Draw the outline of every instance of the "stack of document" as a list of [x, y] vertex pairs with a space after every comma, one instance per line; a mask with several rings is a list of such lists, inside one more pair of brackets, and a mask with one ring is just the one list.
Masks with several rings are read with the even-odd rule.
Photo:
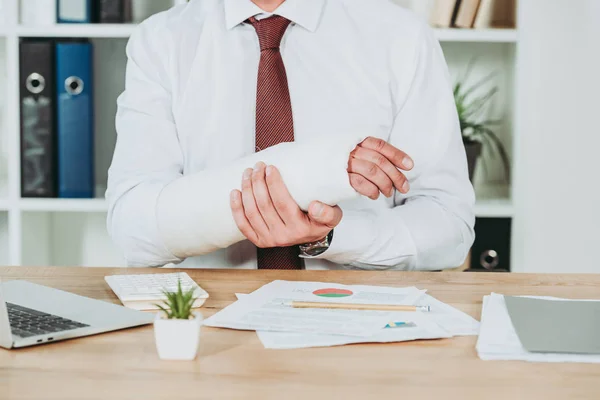
[[[448, 338], [457, 335], [477, 335], [480, 323], [468, 315], [426, 294], [424, 290], [413, 287], [399, 288], [356, 285], [351, 286], [327, 283], [274, 281], [248, 295], [238, 295], [239, 300], [203, 322], [207, 326], [257, 331], [258, 337], [267, 349], [286, 349], [333, 346], [357, 343], [380, 342], [396, 342], [423, 339]], [[428, 305], [432, 312], [384, 311], [304, 308], [295, 308], [291, 306], [292, 301], [326, 302], [355, 304]]]
[[[586, 302], [546, 297], [508, 297], [493, 293], [484, 297], [479, 338], [476, 346], [479, 357], [484, 360], [516, 360], [536, 362], [577, 362], [600, 363], [600, 354], [587, 354], [586, 347], [590, 349], [589, 353], [597, 352], [598, 340], [597, 332], [600, 319], [594, 317], [600, 307], [600, 302], [590, 301]], [[571, 312], [564, 306], [570, 306]], [[590, 317], [586, 317], [583, 313], [588, 313]]]

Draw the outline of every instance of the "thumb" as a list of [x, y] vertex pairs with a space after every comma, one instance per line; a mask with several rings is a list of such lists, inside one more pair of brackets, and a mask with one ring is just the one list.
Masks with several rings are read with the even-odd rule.
[[318, 223], [326, 226], [333, 229], [339, 224], [342, 218], [343, 214], [342, 210], [338, 206], [332, 207], [318, 201], [313, 201], [309, 206], [309, 211], [308, 213], [311, 220]]

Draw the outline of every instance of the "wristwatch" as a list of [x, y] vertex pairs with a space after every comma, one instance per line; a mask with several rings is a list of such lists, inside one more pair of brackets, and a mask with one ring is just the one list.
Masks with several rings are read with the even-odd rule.
[[315, 257], [325, 252], [330, 246], [332, 242], [333, 236], [333, 230], [323, 239], [315, 242], [299, 245], [300, 253], [300, 257]]

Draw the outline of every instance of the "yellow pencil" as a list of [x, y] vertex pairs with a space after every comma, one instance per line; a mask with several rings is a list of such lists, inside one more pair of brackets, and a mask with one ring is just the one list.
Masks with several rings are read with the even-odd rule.
[[291, 306], [294, 308], [307, 308], [330, 309], [362, 310], [389, 311], [416, 311], [427, 312], [431, 311], [430, 306], [420, 306], [398, 305], [367, 304], [340, 303], [314, 302], [292, 301]]

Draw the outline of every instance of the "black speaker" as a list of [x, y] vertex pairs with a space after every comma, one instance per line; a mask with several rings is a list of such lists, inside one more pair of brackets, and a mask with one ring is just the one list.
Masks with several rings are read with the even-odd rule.
[[477, 218], [475, 228], [476, 238], [472, 249], [470, 271], [477, 272], [510, 272], [511, 222], [513, 221], [509, 218]]

